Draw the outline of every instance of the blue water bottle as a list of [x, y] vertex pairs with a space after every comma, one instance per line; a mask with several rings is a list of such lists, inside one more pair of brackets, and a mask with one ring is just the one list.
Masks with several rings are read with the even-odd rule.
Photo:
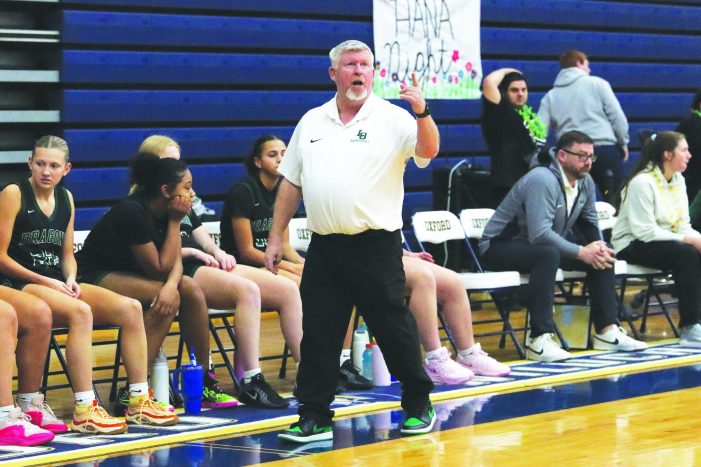
[[190, 364], [184, 365], [174, 371], [179, 390], [184, 398], [185, 413], [193, 415], [201, 413], [201, 405], [204, 386], [203, 375], [204, 375], [202, 366], [198, 364], [195, 358], [194, 350], [190, 350]]
[[362, 369], [361, 374], [366, 378], [371, 381], [373, 381], [373, 345], [370, 343], [368, 343], [364, 352], [362, 356]]

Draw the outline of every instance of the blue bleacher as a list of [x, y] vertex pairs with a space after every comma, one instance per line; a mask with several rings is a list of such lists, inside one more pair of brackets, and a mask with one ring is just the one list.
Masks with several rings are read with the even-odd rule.
[[[78, 227], [89, 228], [99, 215], [126, 191], [126, 162], [146, 136], [156, 133], [169, 135], [178, 141], [195, 177], [195, 189], [217, 210], [227, 188], [244, 174], [241, 163], [256, 136], [270, 132], [288, 140], [298, 119], [309, 109], [331, 98], [334, 88], [328, 77], [328, 49], [342, 40], [355, 37], [372, 45], [372, 0], [360, 0], [350, 5], [342, 0], [270, 0], [263, 2], [232, 0], [65, 0], [61, 2], [60, 94], [61, 128], [70, 145], [74, 169], [66, 180], [76, 196]], [[609, 1], [564, 0], [481, 0], [481, 44], [484, 73], [509, 65], [527, 73], [531, 90], [529, 102], [535, 109], [558, 73], [557, 57], [564, 49], [580, 48], [592, 58], [592, 73], [610, 81], [631, 123], [631, 164], [639, 152], [638, 130], [646, 128], [671, 130], [687, 111], [693, 90], [701, 86], [701, 0], [675, 0], [669, 4], [651, 0]], [[430, 167], [450, 167], [464, 158], [487, 169], [490, 161], [479, 127], [481, 101], [431, 101], [431, 106], [442, 135], [441, 156]], [[420, 170], [409, 164], [406, 176], [405, 220], [417, 209], [432, 208], [431, 170]]]

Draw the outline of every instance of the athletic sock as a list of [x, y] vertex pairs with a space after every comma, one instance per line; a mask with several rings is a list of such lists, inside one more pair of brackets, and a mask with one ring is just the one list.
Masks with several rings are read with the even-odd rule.
[[244, 372], [244, 379], [243, 377], [244, 384], [246, 384], [250, 383], [251, 379], [258, 374], [262, 372], [263, 371], [259, 368], [255, 368], [255, 369], [248, 370]]
[[97, 399], [93, 390], [88, 391], [77, 392], [74, 394], [75, 402], [76, 404], [82, 406], [92, 405], [93, 401]]
[[438, 360], [442, 347], [438, 347], [440, 348], [430, 351], [426, 352], [426, 356], [425, 354], [427, 360]]
[[474, 350], [474, 344], [473, 346], [466, 349], [459, 350], [458, 352], [459, 356], [463, 358], [467, 358], [473, 354]]
[[344, 362], [351, 359], [351, 349], [347, 349], [343, 348], [341, 352], [340, 357], [340, 365], [343, 365]]
[[41, 392], [34, 392], [30, 393], [17, 393], [17, 403], [20, 408], [24, 411], [26, 411], [32, 400], [35, 396], [39, 396]]
[[140, 382], [142, 383], [129, 384], [129, 394], [130, 398], [136, 398], [149, 393], [149, 388], [147, 382]]

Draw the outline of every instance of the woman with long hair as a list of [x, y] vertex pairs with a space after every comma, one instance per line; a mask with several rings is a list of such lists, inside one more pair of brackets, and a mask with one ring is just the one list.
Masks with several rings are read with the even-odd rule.
[[672, 272], [678, 294], [681, 332], [680, 344], [701, 348], [701, 256], [701, 234], [690, 226], [687, 192], [682, 174], [686, 169], [691, 156], [685, 136], [677, 132], [667, 131], [652, 135], [645, 143], [639, 163], [623, 185], [617, 197], [618, 218], [612, 232], [612, 243], [618, 257], [629, 262]]

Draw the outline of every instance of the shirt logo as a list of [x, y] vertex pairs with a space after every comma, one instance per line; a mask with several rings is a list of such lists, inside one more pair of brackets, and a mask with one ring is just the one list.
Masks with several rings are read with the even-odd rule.
[[351, 142], [361, 142], [365, 143], [368, 142], [366, 138], [367, 138], [367, 132], [366, 132], [361, 129], [360, 128], [358, 132], [355, 136], [355, 138], [351, 139]]
[[324, 138], [319, 138], [317, 139], [310, 139], [310, 143], [314, 143], [319, 141]]
[[36, 211], [34, 210], [29, 210], [28, 209], [27, 214], [30, 214]]

